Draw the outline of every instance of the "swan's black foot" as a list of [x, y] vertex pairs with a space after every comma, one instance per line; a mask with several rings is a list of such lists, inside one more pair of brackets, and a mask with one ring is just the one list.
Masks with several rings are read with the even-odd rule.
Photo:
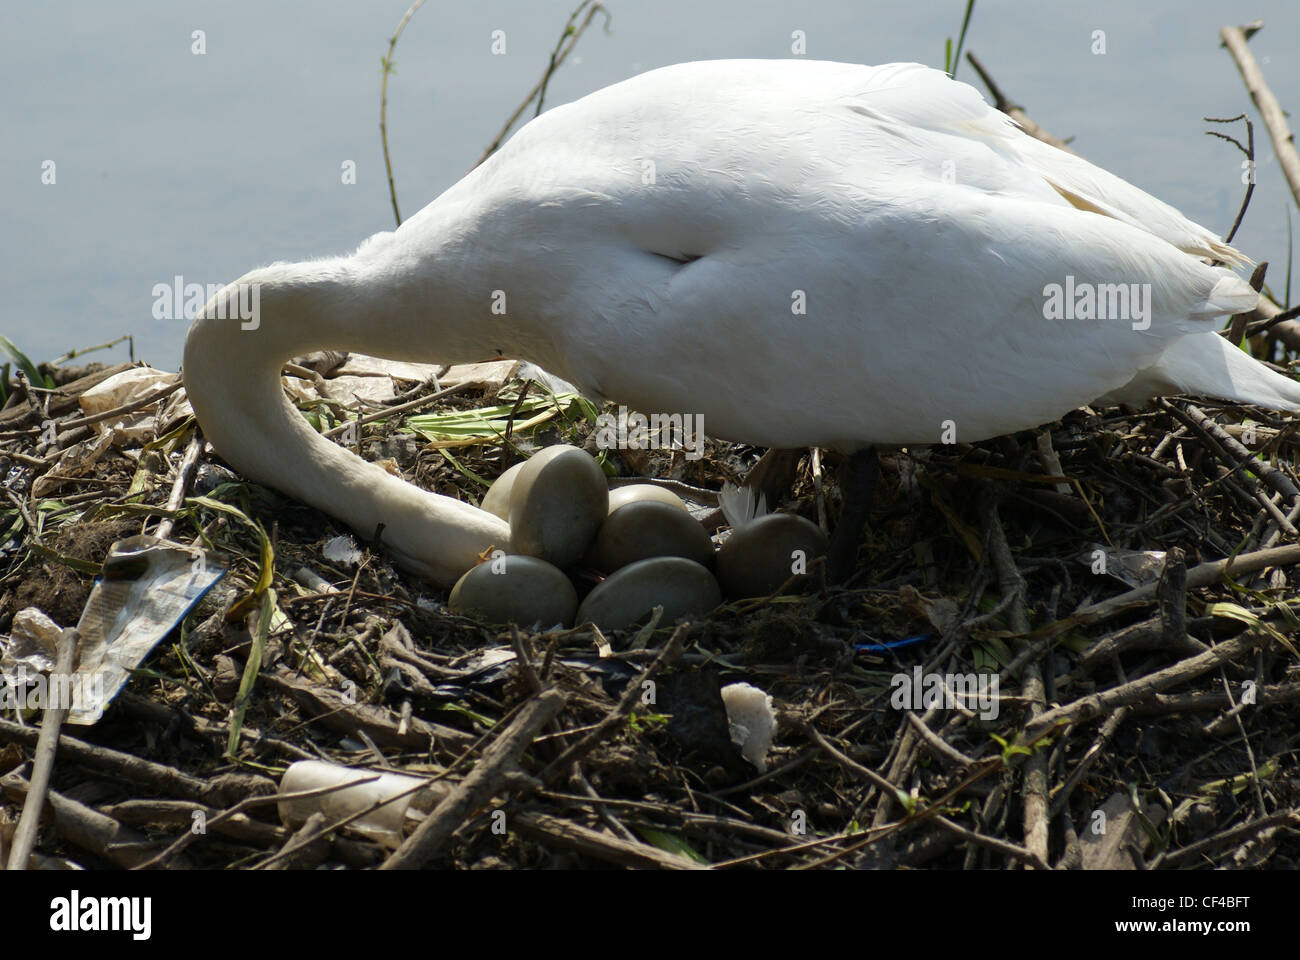
[[834, 583], [844, 583], [856, 571], [858, 554], [863, 538], [863, 528], [869, 518], [877, 477], [878, 462], [875, 449], [870, 447], [850, 455], [841, 469], [839, 479], [843, 500], [841, 515], [830, 540], [827, 562], [829, 579]]

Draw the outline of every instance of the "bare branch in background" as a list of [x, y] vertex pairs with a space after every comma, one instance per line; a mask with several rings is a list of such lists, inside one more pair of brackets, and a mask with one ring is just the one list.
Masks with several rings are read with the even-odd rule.
[[1008, 115], [1027, 133], [1033, 137], [1069, 153], [1076, 153], [1068, 146], [1068, 142], [1051, 134], [1027, 116], [1022, 107], [1009, 100], [993, 80], [985, 67], [973, 52], [967, 52], [967, 59], [988, 89], [996, 108]]
[[1248, 38], [1262, 27], [1262, 20], [1246, 26], [1225, 26], [1219, 31], [1224, 44], [1233, 58], [1252, 98], [1269, 132], [1279, 164], [1296, 201], [1300, 205], [1300, 156], [1295, 149], [1293, 138], [1283, 110], [1267, 85], [1256, 61], [1247, 45]]
[[[1230, 243], [1238, 230], [1251, 200], [1255, 184], [1255, 152], [1253, 126], [1252, 121], [1243, 113], [1231, 118], [1220, 118], [1204, 117], [1205, 122], [1220, 123], [1230, 123], [1245, 120], [1248, 144], [1244, 146], [1235, 138], [1217, 131], [1204, 131], [1209, 135], [1226, 141], [1236, 146], [1247, 157], [1248, 171], [1245, 194], [1241, 206], [1231, 227], [1224, 239], [1224, 243]], [[1260, 289], [1260, 285], [1255, 285], [1256, 290]]]
[[381, 60], [382, 69], [380, 128], [382, 145], [392, 205], [397, 225], [401, 225], [402, 220], [395, 191], [389, 147], [388, 148], [386, 121], [387, 89], [389, 74], [394, 72], [393, 55], [397, 41], [410, 20], [423, 4], [425, 0], [415, 0], [411, 7], [406, 11], [389, 41], [388, 54]]
[[[549, 80], [571, 52], [596, 15], [600, 13], [605, 16], [604, 28], [608, 34], [611, 17], [607, 9], [597, 0], [581, 0], [579, 6], [570, 14], [542, 77], [510, 117], [489, 146], [470, 168], [475, 168], [497, 150], [529, 105], [535, 100], [537, 104], [534, 116], [540, 114]], [[381, 141], [392, 206], [397, 226], [402, 223], [395, 187], [387, 135], [386, 115], [388, 78], [395, 70], [393, 56], [398, 39], [413, 16], [423, 4], [425, 0], [415, 0], [402, 17], [389, 42], [387, 55], [381, 59], [382, 71], [380, 122]], [[585, 11], [581, 24], [574, 25]]]
[[[610, 14], [601, 3], [590, 0], [584, 0], [570, 16], [542, 77], [508, 119], [496, 136], [471, 168], [477, 167], [499, 148], [530, 103], [537, 99], [537, 107], [535, 115], [540, 114], [545, 93], [550, 78], [572, 51], [598, 11], [605, 16], [604, 30], [609, 33]], [[575, 27], [574, 22], [591, 3], [581, 24]]]

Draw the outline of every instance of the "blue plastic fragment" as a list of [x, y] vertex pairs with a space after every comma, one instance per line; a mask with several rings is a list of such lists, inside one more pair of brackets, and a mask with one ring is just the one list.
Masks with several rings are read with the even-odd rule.
[[927, 633], [912, 636], [880, 644], [874, 643], [855, 644], [855, 650], [859, 652], [880, 653], [899, 650], [921, 644], [931, 638], [931, 634]]

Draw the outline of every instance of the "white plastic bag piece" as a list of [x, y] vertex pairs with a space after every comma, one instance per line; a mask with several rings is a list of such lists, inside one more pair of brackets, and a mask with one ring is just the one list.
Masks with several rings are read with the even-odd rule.
[[62, 628], [37, 607], [26, 607], [13, 616], [10, 639], [7, 643], [0, 637], [0, 670], [6, 671], [24, 665], [34, 672], [48, 672], [54, 669], [57, 645], [62, 633]]
[[358, 832], [394, 849], [403, 842], [408, 816], [417, 821], [423, 811], [430, 810], [446, 792], [446, 786], [440, 783], [431, 784], [425, 778], [349, 767], [316, 760], [294, 762], [283, 775], [279, 793], [284, 795], [355, 783], [319, 796], [279, 802], [278, 809], [282, 822], [291, 827], [302, 826], [314, 813], [321, 812], [334, 823], [384, 801], [392, 800], [348, 825]]
[[766, 772], [766, 758], [778, 723], [770, 695], [748, 683], [735, 683], [722, 688], [721, 695], [727, 712], [732, 740], [741, 747], [742, 756], [761, 772]]

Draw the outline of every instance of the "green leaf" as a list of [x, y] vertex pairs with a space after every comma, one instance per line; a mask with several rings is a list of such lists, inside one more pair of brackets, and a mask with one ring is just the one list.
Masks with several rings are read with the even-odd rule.
[[1248, 609], [1229, 602], [1218, 602], [1207, 605], [1204, 612], [1208, 616], [1235, 620], [1255, 629], [1259, 630], [1278, 642], [1289, 650], [1293, 655], [1300, 659], [1300, 653], [1288, 638]]
[[[968, 0], [956, 47], [951, 58], [951, 67], [946, 71], [953, 79], [959, 66], [961, 52], [975, 5], [975, 0]], [[952, 42], [949, 38], [949, 47]]]
[[1032, 748], [1017, 744], [1012, 744], [998, 735], [990, 733], [989, 736], [998, 744], [1001, 749], [1001, 755], [1004, 764], [1009, 764], [1012, 758], [1018, 755], [1032, 755]]
[[[1218, 794], [1226, 787], [1235, 795], [1246, 789], [1256, 779], [1252, 773], [1244, 773], [1236, 776], [1210, 781], [1198, 787], [1196, 792], [1200, 795], [1213, 797]], [[1263, 782], [1272, 777], [1276, 774], [1277, 768], [1275, 761], [1270, 760], [1258, 767], [1259, 782]]]
[[272, 583], [274, 568], [274, 553], [270, 540], [261, 524], [234, 506], [213, 499], [209, 496], [188, 497], [185, 502], [187, 507], [201, 507], [226, 514], [239, 520], [253, 529], [258, 537], [259, 547], [259, 568], [257, 580], [250, 594], [244, 597], [233, 606], [229, 615], [237, 618], [248, 612], [248, 608], [265, 594]]
[[236, 755], [242, 730], [244, 715], [250, 700], [257, 676], [262, 667], [265, 645], [273, 614], [277, 607], [275, 590], [267, 589], [261, 595], [261, 607], [248, 658], [232, 710], [226, 756], [233, 759]]
[[647, 827], [637, 826], [636, 831], [642, 838], [655, 847], [675, 855], [684, 857], [702, 865], [709, 865], [709, 861], [696, 851], [685, 841], [674, 835]]
[[486, 731], [496, 727], [497, 721], [483, 714], [478, 713], [460, 704], [453, 702], [447, 702], [439, 705], [437, 709], [460, 715], [475, 723], [481, 724]]
[[574, 414], [585, 415], [589, 404], [584, 405], [582, 398], [570, 393], [527, 398], [517, 406], [513, 403], [499, 404], [475, 409], [416, 415], [407, 418], [404, 429], [419, 434], [438, 446], [457, 446], [504, 440], [506, 429], [513, 415], [512, 434], [521, 434], [558, 416], [571, 420]]
[[490, 488], [492, 483], [479, 475], [461, 463], [446, 449], [440, 449], [438, 452], [459, 472], [468, 479], [486, 488]]
[[0, 354], [6, 357], [24, 372], [34, 386], [52, 389], [55, 385], [52, 379], [39, 373], [33, 362], [6, 337], [0, 334]]
[[61, 554], [47, 547], [34, 539], [28, 541], [29, 549], [48, 560], [67, 566], [81, 573], [94, 576], [99, 574], [101, 565], [100, 564]]

